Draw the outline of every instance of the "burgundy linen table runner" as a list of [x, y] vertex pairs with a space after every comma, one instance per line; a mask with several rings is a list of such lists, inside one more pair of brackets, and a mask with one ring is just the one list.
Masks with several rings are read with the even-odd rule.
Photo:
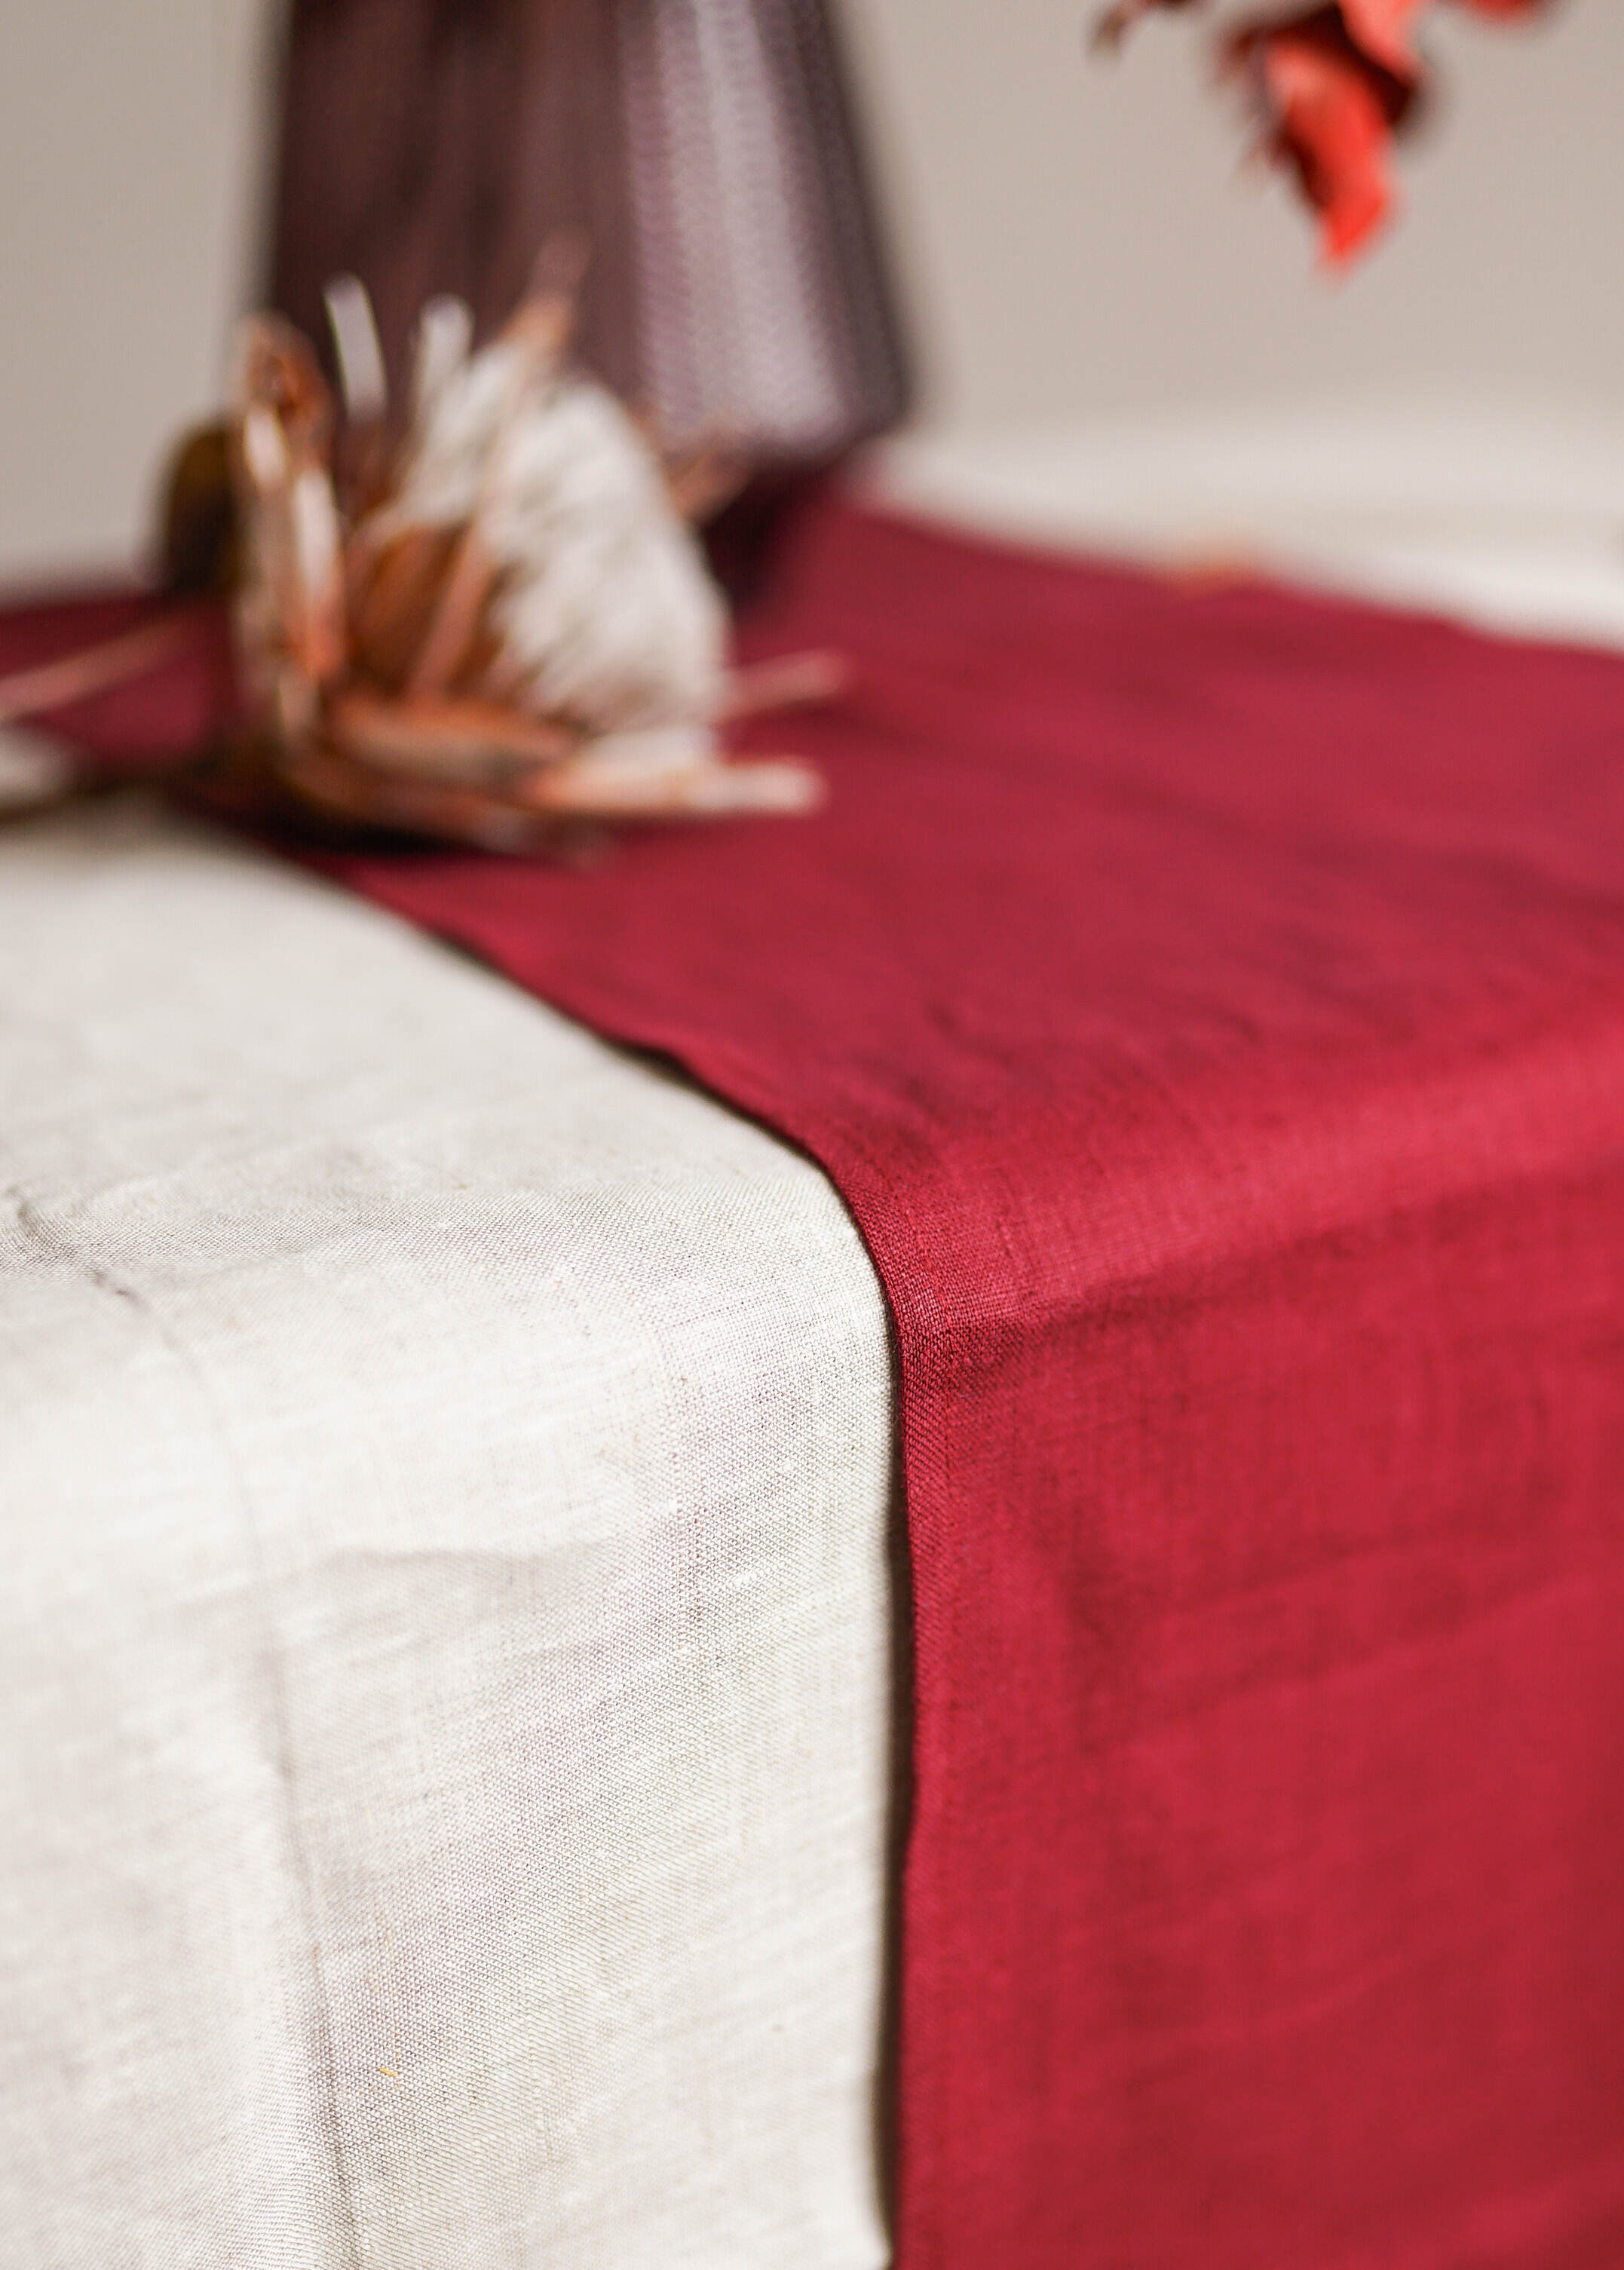
[[990, 547], [834, 504], [804, 524], [755, 645], [837, 644], [859, 671], [842, 708], [756, 734], [819, 759], [834, 794], [813, 820], [629, 836], [593, 872], [449, 855], [344, 857], [331, 871], [613, 1037], [662, 1051], [822, 1161], [861, 1225], [895, 1317], [913, 1585], [914, 1787], [902, 1903], [897, 2244], [903, 2270], [1598, 2270], [1624, 2261], [1624, 663], [1249, 586], [1200, 590]]

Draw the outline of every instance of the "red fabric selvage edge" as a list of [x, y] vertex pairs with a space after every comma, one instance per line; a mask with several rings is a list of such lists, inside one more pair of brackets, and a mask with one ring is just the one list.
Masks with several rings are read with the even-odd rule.
[[964, 540], [830, 503], [805, 525], [755, 646], [840, 645], [859, 675], [842, 708], [755, 732], [822, 763], [834, 796], [812, 820], [633, 835], [594, 872], [435, 853], [323, 861], [353, 887], [476, 952], [603, 1033], [667, 1053], [824, 1163], [861, 1226], [895, 1317], [914, 1588], [916, 1790], [903, 1901], [898, 2253], [903, 2270], [1604, 2270], [1624, 2259], [1624, 662], [1251, 587], [1202, 591]]

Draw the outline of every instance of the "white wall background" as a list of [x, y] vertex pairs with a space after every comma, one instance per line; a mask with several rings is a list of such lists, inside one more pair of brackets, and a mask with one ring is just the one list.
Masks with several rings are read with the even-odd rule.
[[262, 152], [265, 50], [274, 19], [266, 0], [0, 0], [0, 575], [11, 582], [130, 557], [146, 523], [151, 490], [167, 441], [180, 425], [218, 403], [230, 320], [246, 287]]
[[[1086, 61], [1082, 33], [1093, 0], [844, 0], [937, 422], [983, 427], [1155, 404], [1223, 404], [1353, 390], [1526, 391], [1543, 400], [1624, 404], [1624, 10], [1619, 0], [1567, 0], [1548, 28], [1521, 33], [1450, 23], [1438, 42], [1450, 78], [1427, 145], [1409, 154], [1410, 217], [1373, 262], [1339, 288], [1313, 275], [1308, 231], [1281, 192], [1238, 178], [1235, 121], [1205, 85], [1200, 48], [1187, 22], [1151, 23], [1116, 65]], [[0, 0], [0, 575], [12, 581], [131, 555], [167, 437], [218, 398], [227, 327], [251, 277], [264, 142], [263, 92], [278, 0]]]

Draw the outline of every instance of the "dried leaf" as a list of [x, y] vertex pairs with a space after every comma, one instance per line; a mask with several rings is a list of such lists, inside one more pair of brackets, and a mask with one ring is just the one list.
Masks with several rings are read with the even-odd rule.
[[[1397, 201], [1389, 163], [1392, 134], [1410, 112], [1419, 84], [1375, 58], [1351, 36], [1344, 8], [1330, 4], [1287, 19], [1244, 25], [1228, 36], [1224, 58], [1227, 70], [1243, 74], [1254, 90], [1264, 152], [1292, 173], [1306, 202], [1320, 218], [1322, 256], [1331, 265], [1344, 263], [1363, 247], [1390, 214]], [[1393, 32], [1398, 17], [1389, 8], [1383, 30]]]
[[[1250, 16], [1220, 33], [1219, 53], [1224, 71], [1245, 77], [1259, 115], [1261, 149], [1294, 174], [1304, 199], [1320, 218], [1323, 256], [1331, 264], [1341, 264], [1362, 249], [1394, 209], [1396, 197], [1390, 170], [1390, 141], [1414, 116], [1428, 76], [1418, 38], [1433, 0], [1332, 0], [1331, 4]], [[1140, 19], [1153, 9], [1193, 9], [1205, 0], [1117, 0], [1095, 24], [1095, 45], [1114, 48]], [[1553, 0], [1451, 0], [1451, 4], [1497, 21], [1530, 19], [1546, 11]]]

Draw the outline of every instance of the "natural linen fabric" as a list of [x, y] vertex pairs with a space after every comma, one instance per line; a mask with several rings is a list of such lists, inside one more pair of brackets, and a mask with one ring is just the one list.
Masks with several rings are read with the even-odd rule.
[[879, 1294], [849, 1220], [812, 1166], [658, 1070], [619, 1057], [499, 982], [298, 872], [130, 802], [10, 831], [0, 849], [0, 2254], [11, 2270], [873, 2270], [885, 2258], [873, 2158], [888, 1782], [890, 1383]]
[[478, 950], [601, 1030], [660, 1049], [813, 1152], [846, 1194], [881, 1271], [897, 1326], [914, 1605], [915, 1792], [901, 1924], [900, 2266], [913, 2270], [1599, 2270], [1624, 2259], [1624, 665], [1242, 585], [1190, 588], [983, 547], [835, 507], [805, 529], [762, 644], [832, 643], [856, 664], [851, 702], [794, 733], [830, 774], [828, 810], [797, 826], [636, 838], [595, 874], [453, 856], [341, 862], [354, 886]]

